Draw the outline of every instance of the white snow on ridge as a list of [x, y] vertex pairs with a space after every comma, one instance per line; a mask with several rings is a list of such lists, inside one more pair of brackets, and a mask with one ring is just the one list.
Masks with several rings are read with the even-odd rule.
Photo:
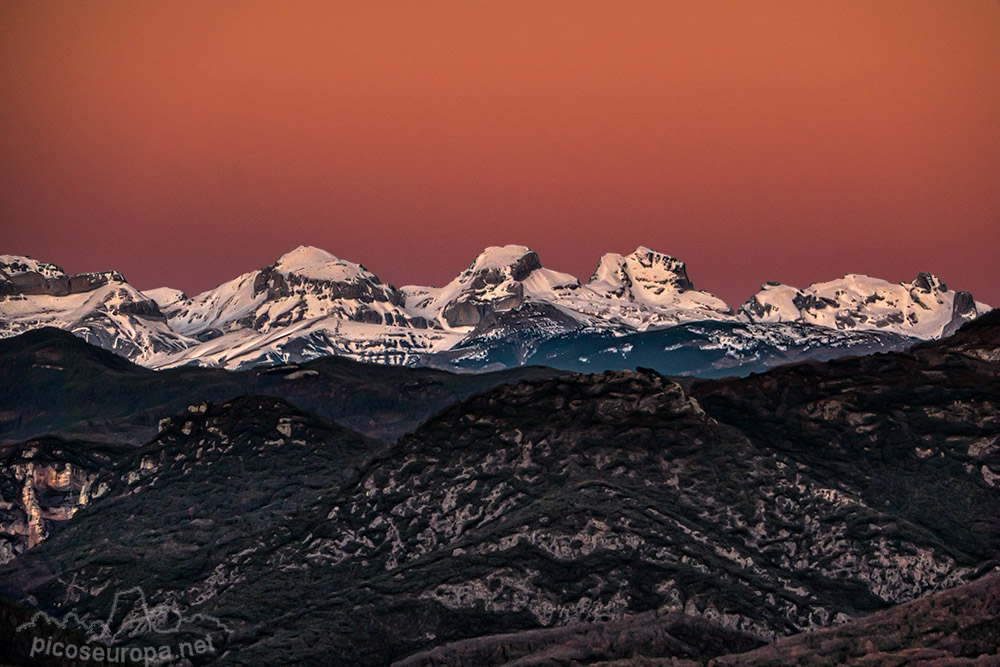
[[968, 293], [949, 290], [937, 277], [930, 274], [921, 274], [911, 283], [894, 283], [860, 274], [848, 274], [839, 279], [813, 284], [801, 290], [780, 284], [767, 284], [740, 308], [741, 314], [746, 321], [765, 323], [788, 322], [805, 322], [839, 330], [884, 330], [924, 339], [936, 338], [945, 335], [959, 323], [989, 310], [989, 306], [973, 301]]
[[150, 360], [149, 366], [161, 369], [191, 364], [236, 370], [263, 364], [299, 362], [332, 355], [343, 356], [361, 361], [399, 365], [414, 365], [421, 355], [449, 349], [461, 340], [462, 335], [438, 330], [391, 326], [331, 318], [316, 318], [298, 322], [285, 328], [275, 329], [262, 334], [251, 329], [234, 330], [179, 353], [168, 353], [159, 355]]
[[[419, 364], [424, 355], [450, 350], [473, 335], [488, 347], [527, 326], [537, 335], [556, 335], [570, 330], [605, 329], [617, 335], [697, 321], [733, 321], [759, 324], [806, 323], [841, 332], [875, 330], [928, 339], [947, 335], [963, 322], [990, 309], [964, 292], [950, 291], [933, 275], [923, 274], [910, 283], [895, 284], [857, 274], [799, 289], [769, 282], [736, 313], [718, 297], [693, 289], [683, 261], [641, 246], [629, 255], [605, 254], [586, 285], [572, 275], [543, 268], [536, 254], [523, 245], [486, 248], [472, 263], [444, 287], [406, 286], [396, 290], [360, 265], [304, 245], [278, 258], [273, 265], [244, 274], [193, 297], [167, 287], [138, 292], [114, 272], [70, 277], [53, 265], [17, 256], [0, 254], [0, 338], [42, 326], [57, 326], [154, 369], [191, 363], [235, 369], [262, 364], [304, 360], [334, 354], [370, 362], [396, 364]], [[62, 278], [57, 287], [31, 276], [10, 280], [11, 275], [34, 272], [46, 278]], [[469, 348], [469, 354], [483, 354], [482, 350]]]
[[358, 264], [340, 259], [326, 251], [310, 246], [300, 246], [294, 250], [280, 257], [274, 266], [276, 271], [285, 274], [297, 275], [307, 279], [320, 281], [343, 282], [360, 279], [377, 280], [375, 276]]
[[62, 277], [66, 275], [64, 271], [59, 267], [53, 264], [42, 262], [26, 256], [8, 255], [0, 255], [0, 277], [5, 276], [11, 276], [20, 273], [27, 273], [32, 272], [37, 273], [46, 278]]
[[57, 327], [71, 332], [92, 343], [119, 353], [141, 364], [147, 364], [152, 357], [161, 352], [181, 352], [197, 342], [173, 330], [164, 319], [160, 317], [153, 302], [127, 283], [112, 281], [89, 291], [57, 296], [45, 294], [0, 298], [0, 337], [14, 336], [29, 330], [47, 326]]
[[668, 326], [688, 321], [711, 319], [716, 320], [734, 319], [732, 309], [720, 299], [711, 294], [694, 289], [687, 276], [685, 264], [675, 258], [641, 246], [628, 256], [610, 253], [604, 255], [590, 280], [579, 293], [566, 295], [565, 301], [567, 306], [592, 317], [620, 321], [638, 330]]
[[254, 309], [264, 302], [266, 294], [254, 294], [253, 284], [258, 272], [250, 272], [226, 282], [211, 290], [207, 291], [183, 301], [176, 302], [168, 307], [166, 312], [172, 327], [180, 333], [187, 335], [195, 335], [210, 329], [222, 331], [228, 328], [232, 323], [250, 315]]
[[603, 328], [623, 326], [640, 330], [700, 319], [733, 319], [732, 309], [717, 297], [691, 288], [682, 262], [666, 255], [641, 247], [629, 256], [610, 254], [603, 256], [590, 282], [584, 285], [574, 276], [541, 267], [536, 255], [525, 246], [489, 247], [458, 277], [442, 288], [408, 286], [400, 289], [407, 297], [407, 307], [446, 329], [469, 330], [472, 324], [449, 324], [448, 311], [461, 303], [492, 304], [492, 310], [501, 311], [529, 302], [550, 304], [588, 326]]
[[494, 246], [488, 247], [478, 255], [469, 268], [464, 271], [463, 275], [471, 275], [488, 269], [506, 269], [532, 252], [528, 247], [521, 245], [507, 245], [502, 247]]
[[[523, 303], [524, 289], [521, 282], [539, 270], [530, 268], [539, 265], [536, 254], [525, 246], [509, 245], [501, 247], [491, 246], [479, 254], [473, 262], [454, 279], [442, 287], [404, 286], [399, 291], [406, 297], [406, 308], [437, 326], [448, 331], [469, 331], [473, 324], [463, 324], [449, 318], [449, 309], [463, 303], [474, 304], [495, 303], [500, 309], [509, 308], [513, 304]], [[538, 288], [545, 289], [540, 282]]]
[[141, 293], [146, 297], [154, 301], [162, 311], [169, 309], [188, 298], [182, 291], [167, 287], [162, 287], [149, 290], [145, 290]]

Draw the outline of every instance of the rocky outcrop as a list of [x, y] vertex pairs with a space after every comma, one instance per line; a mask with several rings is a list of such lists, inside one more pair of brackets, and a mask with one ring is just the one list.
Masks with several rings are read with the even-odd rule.
[[450, 327], [474, 327], [480, 324], [484, 317], [489, 317], [498, 312], [508, 311], [516, 309], [524, 304], [524, 293], [522, 284], [517, 283], [510, 286], [510, 290], [498, 295], [494, 293], [489, 300], [478, 300], [475, 295], [466, 295], [459, 300], [449, 303], [442, 311], [442, 317]]
[[603, 256], [598, 267], [588, 283], [593, 287], [602, 286], [606, 292], [618, 297], [632, 299], [641, 299], [643, 294], [661, 295], [666, 289], [681, 293], [695, 288], [688, 277], [685, 263], [677, 258], [640, 246], [634, 253], [625, 257], [613, 253]]
[[81, 442], [70, 442], [54, 438], [43, 438], [0, 449], [0, 563], [10, 562], [19, 554], [37, 545], [47, 538], [54, 522], [63, 522], [73, 517], [78, 510], [102, 495], [104, 489], [93, 484], [101, 471], [110, 467], [119, 449], [105, 445]]
[[34, 295], [65, 296], [90, 292], [111, 283], [125, 283], [124, 277], [115, 271], [96, 273], [90, 273], [68, 276], [47, 277], [35, 272], [18, 273], [7, 277], [0, 277], [0, 294], [9, 296], [14, 295]]
[[475, 327], [483, 319], [496, 313], [517, 309], [525, 303], [524, 281], [535, 271], [542, 268], [537, 254], [521, 246], [507, 246], [503, 248], [489, 248], [480, 255], [467, 270], [463, 271], [445, 292], [459, 292], [441, 305], [441, 317], [449, 327]]

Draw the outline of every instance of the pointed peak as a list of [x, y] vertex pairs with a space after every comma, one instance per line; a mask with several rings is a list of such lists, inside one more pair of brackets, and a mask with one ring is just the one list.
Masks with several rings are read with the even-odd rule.
[[946, 284], [941, 281], [937, 276], [931, 273], [924, 272], [920, 272], [911, 284], [915, 288], [928, 292], [935, 291], [939, 291], [943, 292], [948, 291]]

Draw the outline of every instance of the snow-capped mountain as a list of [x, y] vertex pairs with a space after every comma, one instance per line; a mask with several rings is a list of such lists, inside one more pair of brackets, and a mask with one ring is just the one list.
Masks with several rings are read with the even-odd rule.
[[[857, 274], [800, 289], [769, 283], [736, 312], [716, 296], [694, 289], [683, 261], [641, 246], [629, 255], [605, 254], [587, 284], [570, 275], [544, 268], [537, 254], [524, 246], [489, 247], [444, 287], [392, 286], [362, 266], [313, 247], [299, 247], [268, 265], [192, 297], [170, 287], [138, 292], [116, 271], [69, 276], [56, 266], [25, 257], [0, 255], [0, 337], [43, 326], [60, 327], [146, 366], [164, 368], [190, 364], [236, 369], [336, 355], [377, 363], [433, 366], [469, 370], [565, 360], [575, 367], [624, 351], [615, 339], [697, 323], [715, 323], [728, 333], [705, 336], [690, 328], [642, 340], [643, 363], [661, 354], [674, 360], [660, 364], [675, 373], [678, 349], [719, 350], [698, 362], [723, 370], [752, 357], [755, 368], [783, 360], [819, 355], [821, 348], [863, 351], [900, 348], [909, 341], [947, 336], [963, 322], [989, 309], [965, 292], [952, 292], [934, 276], [922, 273], [911, 283], [895, 284]], [[630, 363], [630, 345], [617, 365]], [[679, 344], [677, 335], [692, 343]]]
[[113, 271], [69, 275], [57, 266], [24, 257], [0, 255], [0, 337], [7, 337], [45, 326], [52, 326], [68, 330], [87, 341], [127, 357], [140, 364], [153, 365], [151, 360], [157, 355], [181, 352], [197, 342], [172, 329], [154, 301], [127, 283], [120, 273]]
[[411, 286], [402, 288], [408, 309], [445, 328], [466, 330], [477, 325], [485, 317], [497, 312], [515, 310], [529, 300], [551, 300], [564, 290], [574, 290], [580, 287], [578, 279], [542, 268], [538, 255], [523, 246], [509, 245], [502, 247], [490, 247], [483, 251], [470, 266], [444, 287], [440, 288]]
[[913, 282], [896, 284], [862, 275], [849, 274], [840, 279], [811, 285], [802, 290], [776, 283], [767, 283], [741, 307], [740, 312], [748, 321], [761, 323], [804, 322], [842, 330], [876, 330], [889, 331], [923, 339], [930, 339], [950, 335], [963, 322], [991, 309], [984, 304], [975, 302], [970, 292], [948, 290], [945, 284], [932, 274], [920, 273]]
[[193, 363], [234, 368], [289, 361], [296, 361], [334, 354], [380, 363], [413, 364], [415, 354], [432, 352], [455, 344], [461, 335], [431, 328], [423, 317], [406, 310], [404, 294], [358, 264], [342, 260], [321, 249], [302, 246], [286, 254], [270, 266], [243, 275], [190, 299], [163, 289], [150, 293], [162, 301], [171, 325], [178, 332], [201, 342], [179, 354], [167, 353], [157, 358], [154, 365], [164, 367]]
[[640, 247], [627, 257], [612, 253], [602, 256], [597, 269], [582, 292], [568, 296], [566, 305], [602, 321], [617, 321], [632, 329], [641, 331], [653, 327], [662, 327], [687, 321], [731, 319], [734, 311], [720, 299], [709, 293], [696, 290], [687, 275], [686, 265], [680, 260], [644, 247]]
[[419, 287], [404, 287], [408, 308], [447, 328], [475, 327], [484, 318], [494, 313], [515, 310], [526, 303], [547, 303], [570, 315], [576, 321], [587, 326], [636, 330], [694, 320], [731, 318], [733, 310], [714, 295], [695, 290], [687, 276], [684, 262], [643, 247], [626, 257], [616, 254], [605, 254], [586, 286], [572, 275], [543, 268], [536, 253], [524, 246], [489, 247], [459, 276], [443, 288]]

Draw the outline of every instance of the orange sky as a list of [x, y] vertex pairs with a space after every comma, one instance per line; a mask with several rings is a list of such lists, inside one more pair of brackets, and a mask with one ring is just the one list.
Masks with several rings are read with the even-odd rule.
[[996, 0], [916, 0], [599, 2], [530, 0], [281, 2], [0, 0], [0, 252], [32, 255], [75, 271], [116, 268], [141, 289], [168, 284], [193, 293], [265, 264], [299, 244], [312, 244], [359, 262], [394, 284], [443, 284], [487, 245], [523, 242], [539, 252], [544, 265], [588, 278], [601, 253], [649, 246], [685, 259], [695, 285], [738, 305], [766, 279], [801, 285], [854, 272], [907, 281], [924, 269], [996, 306], [1000, 301], [1000, 2]]

